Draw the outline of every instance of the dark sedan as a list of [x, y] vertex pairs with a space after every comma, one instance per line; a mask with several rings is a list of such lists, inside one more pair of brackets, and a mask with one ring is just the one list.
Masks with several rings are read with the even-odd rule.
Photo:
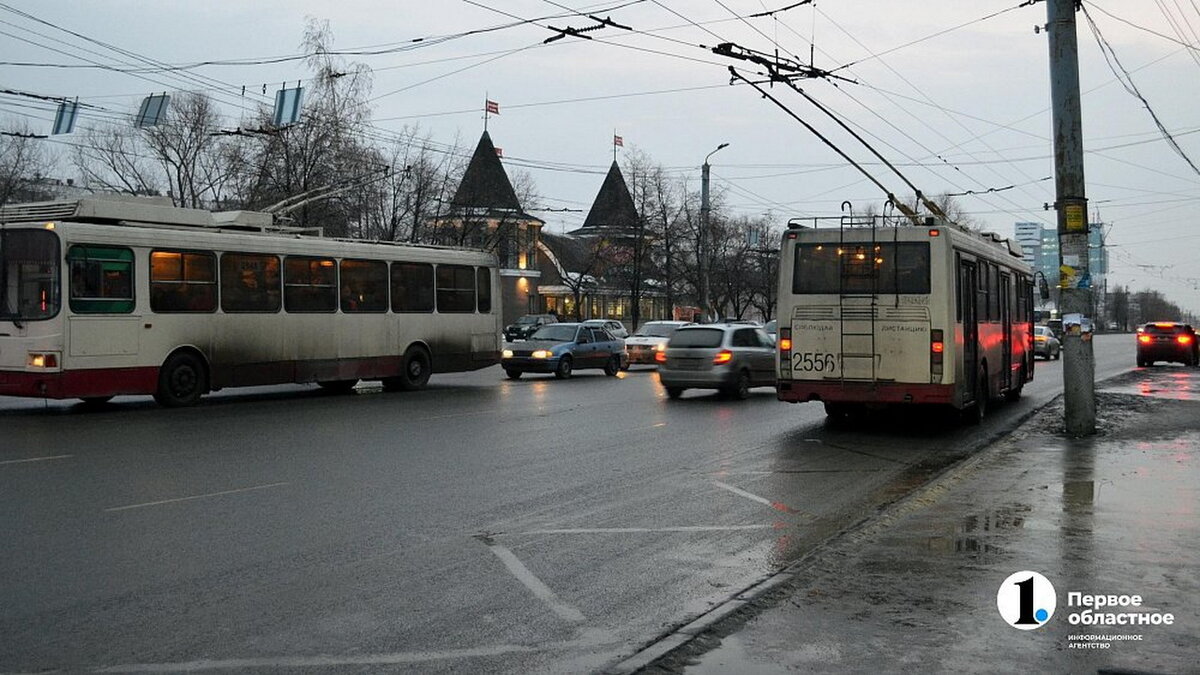
[[1190, 325], [1176, 322], [1152, 322], [1137, 328], [1137, 365], [1141, 367], [1150, 366], [1157, 361], [1177, 362], [1190, 366], [1200, 365], [1200, 349], [1195, 331]]
[[613, 376], [617, 375], [625, 358], [624, 343], [602, 328], [586, 326], [576, 323], [558, 323], [540, 327], [524, 342], [503, 350], [501, 364], [509, 378], [518, 380], [525, 372], [552, 373], [559, 379], [567, 379], [576, 369], [591, 368], [603, 369], [606, 375]]

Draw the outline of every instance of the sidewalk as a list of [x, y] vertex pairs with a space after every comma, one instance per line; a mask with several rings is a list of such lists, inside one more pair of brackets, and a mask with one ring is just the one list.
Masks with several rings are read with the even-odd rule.
[[[872, 521], [842, 537], [807, 561], [784, 587], [755, 601], [761, 610], [720, 622], [714, 632], [649, 669], [704, 675], [718, 673], [760, 674], [790, 672], [1200, 672], [1200, 369], [1162, 366], [1132, 372], [1098, 385], [1099, 434], [1075, 441], [1062, 436], [1062, 399], [1042, 410], [1021, 428]], [[1025, 570], [1042, 573], [1053, 584], [1056, 606], [1045, 624], [1032, 630], [1013, 629], [997, 610], [997, 595], [1009, 576]], [[1143, 621], [1129, 614], [1173, 615], [1173, 625], [1072, 625], [1071, 615], [1093, 617], [1085, 611], [1126, 615], [1113, 620]], [[1104, 607], [1068, 606], [1068, 593], [1142, 597], [1141, 606]], [[1038, 609], [1048, 604], [1041, 588], [1035, 586]]]

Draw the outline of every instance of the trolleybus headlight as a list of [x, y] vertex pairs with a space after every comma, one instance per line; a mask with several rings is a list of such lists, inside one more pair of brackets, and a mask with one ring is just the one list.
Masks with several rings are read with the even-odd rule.
[[538, 359], [542, 359], [551, 358], [552, 354], [550, 350], [536, 350], [532, 352], [532, 358]]
[[57, 352], [29, 352], [27, 364], [30, 368], [43, 369], [57, 369], [59, 366], [59, 356]]

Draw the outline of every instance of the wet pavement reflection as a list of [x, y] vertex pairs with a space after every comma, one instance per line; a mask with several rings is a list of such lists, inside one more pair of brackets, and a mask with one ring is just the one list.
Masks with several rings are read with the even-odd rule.
[[[784, 598], [765, 597], [756, 609], [663, 663], [665, 669], [699, 673], [776, 673], [814, 670], [868, 672], [907, 670], [969, 672], [1196, 672], [1196, 645], [1200, 639], [1200, 584], [1194, 572], [1200, 565], [1200, 405], [1200, 368], [1142, 368], [1102, 384], [1098, 394], [1099, 434], [1076, 440], [1063, 436], [1061, 400], [979, 457], [972, 459], [815, 553], [795, 575]], [[1038, 571], [1053, 583], [1057, 602], [1052, 615], [1034, 630], [1014, 630], [997, 611], [997, 594], [1007, 577], [1023, 570]], [[1068, 604], [1069, 593], [1141, 595], [1142, 606], [1095, 610], [1173, 614], [1173, 625], [1090, 625], [1070, 619], [1089, 607]]]

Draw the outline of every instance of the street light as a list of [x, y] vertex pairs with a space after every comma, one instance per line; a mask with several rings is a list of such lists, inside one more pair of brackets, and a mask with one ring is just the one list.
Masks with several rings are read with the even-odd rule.
[[718, 145], [714, 150], [707, 154], [702, 166], [701, 205], [701, 227], [700, 227], [698, 264], [700, 268], [700, 305], [705, 314], [706, 318], [711, 316], [710, 303], [709, 258], [709, 212], [710, 208], [709, 195], [709, 182], [710, 170], [709, 159], [712, 155], [728, 146], [728, 141]]

